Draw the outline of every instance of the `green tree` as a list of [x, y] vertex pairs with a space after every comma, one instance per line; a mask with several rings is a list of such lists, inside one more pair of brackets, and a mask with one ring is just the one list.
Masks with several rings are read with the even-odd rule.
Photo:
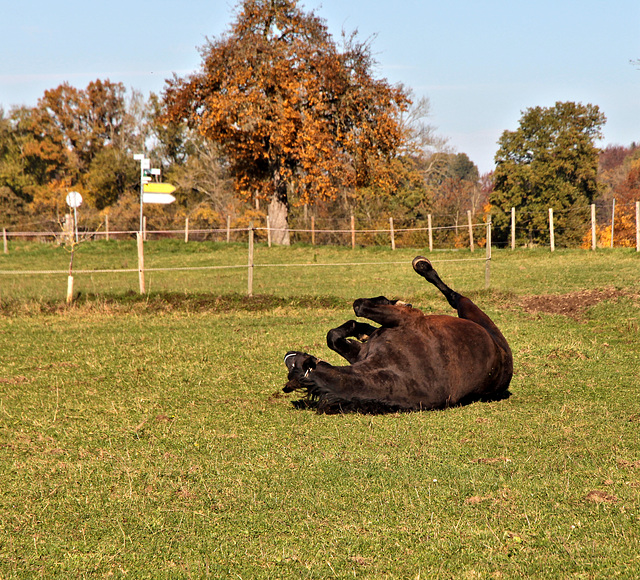
[[47, 181], [46, 165], [42, 163], [32, 163], [25, 155], [25, 146], [31, 138], [30, 130], [32, 109], [25, 107], [13, 108], [7, 116], [1, 108], [0, 111], [0, 213], [5, 216], [5, 224], [12, 225], [19, 223], [21, 217], [27, 213], [27, 209], [32, 201], [39, 186]]
[[98, 210], [102, 210], [118, 201], [121, 195], [126, 192], [136, 192], [139, 188], [139, 167], [129, 151], [109, 145], [104, 147], [94, 155], [88, 170], [82, 180], [90, 199]]
[[497, 242], [508, 241], [511, 207], [515, 207], [526, 220], [528, 241], [534, 243], [548, 241], [548, 208], [554, 208], [554, 221], [561, 238], [567, 243], [579, 241], [581, 234], [581, 223], [587, 216], [586, 207], [597, 195], [598, 150], [594, 142], [602, 136], [601, 129], [607, 119], [596, 105], [569, 102], [557, 102], [553, 108], [535, 107], [524, 110], [517, 131], [503, 131], [495, 158], [494, 190], [490, 198]]
[[287, 216], [292, 198], [301, 203], [335, 198], [343, 188], [363, 187], [372, 184], [385, 188], [394, 186], [395, 180], [387, 161], [396, 155], [402, 142], [399, 113], [407, 109], [409, 100], [404, 90], [374, 78], [372, 72], [374, 64], [368, 43], [357, 42], [354, 35], [344, 37], [344, 49], [339, 50], [322, 20], [313, 13], [305, 13], [295, 0], [242, 0], [238, 6], [237, 16], [228, 33], [204, 46], [202, 71], [186, 79], [175, 78], [169, 82], [165, 94], [170, 122], [186, 120], [202, 134], [224, 148], [238, 193], [247, 199], [255, 196], [270, 200], [269, 211], [272, 226], [279, 229], [273, 241], [289, 244]]

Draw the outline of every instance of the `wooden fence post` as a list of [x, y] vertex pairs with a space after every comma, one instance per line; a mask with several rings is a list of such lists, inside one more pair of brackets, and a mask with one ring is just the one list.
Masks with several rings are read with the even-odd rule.
[[615, 212], [615, 198], [613, 198], [612, 205], [611, 229], [611, 235], [610, 248], [614, 248], [614, 234]]
[[596, 236], [596, 208], [595, 204], [591, 204], [591, 247], [592, 251], [596, 250], [597, 243]]
[[353, 214], [351, 214], [351, 243], [352, 249], [355, 249], [355, 219]]
[[389, 218], [390, 229], [390, 233], [391, 249], [394, 250], [396, 249], [395, 244], [394, 226], [393, 221], [393, 217]]
[[229, 214], [227, 217], [227, 223], [226, 240], [228, 244], [230, 241], [230, 229], [231, 217]]
[[472, 219], [471, 211], [467, 209], [468, 224], [470, 247], [471, 252], [474, 252], [474, 240], [473, 236]]
[[515, 250], [516, 240], [516, 226], [515, 207], [511, 207], [511, 250]]
[[251, 297], [253, 293], [253, 272], [254, 264], [253, 262], [254, 258], [254, 237], [253, 222], [249, 222], [248, 243], [248, 296]]
[[636, 251], [640, 253], [640, 201], [636, 201], [635, 203], [636, 213]]
[[550, 245], [551, 251], [552, 253], [555, 249], [554, 224], [553, 219], [553, 208], [549, 208], [549, 219], [550, 241]]
[[138, 231], [137, 236], [138, 265], [139, 279], [139, 286], [140, 294], [145, 294], [146, 292], [145, 288], [144, 267], [144, 237], [142, 233]]
[[185, 217], [185, 226], [184, 239], [185, 243], [188, 243], [189, 239], [189, 216]]
[[432, 215], [428, 213], [428, 233], [429, 251], [432, 252], [433, 250], [433, 243], [432, 222]]
[[315, 217], [313, 216], [311, 216], [311, 241], [312, 245], [315, 245]]
[[6, 228], [3, 227], [3, 239], [4, 253], [7, 254], [8, 252], [8, 241], [7, 237]]
[[268, 215], [266, 217], [266, 224], [268, 243], [268, 244], [269, 249], [272, 245], [271, 231], [270, 224], [270, 219]]
[[486, 234], [486, 249], [485, 272], [485, 289], [488, 289], [490, 285], [490, 272], [491, 250], [492, 242], [491, 219], [491, 215], [487, 215]]
[[105, 217], [105, 225], [106, 237], [106, 241], [108, 241], [110, 240], [109, 221], [109, 214], [106, 214]]

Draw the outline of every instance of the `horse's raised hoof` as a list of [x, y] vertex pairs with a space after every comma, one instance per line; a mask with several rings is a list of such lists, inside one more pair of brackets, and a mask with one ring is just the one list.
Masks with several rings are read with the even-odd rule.
[[414, 270], [420, 275], [424, 277], [428, 274], [434, 270], [430, 262], [424, 256], [418, 256], [413, 259], [412, 264]]

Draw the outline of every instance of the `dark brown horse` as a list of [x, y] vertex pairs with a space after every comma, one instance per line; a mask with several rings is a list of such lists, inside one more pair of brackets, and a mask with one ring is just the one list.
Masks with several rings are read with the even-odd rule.
[[382, 325], [377, 327], [353, 319], [328, 332], [327, 345], [350, 363], [346, 366], [334, 366], [306, 353], [291, 351], [284, 357], [288, 371], [288, 382], [283, 390], [288, 393], [298, 389], [307, 393], [306, 402], [322, 412], [351, 411], [377, 412], [441, 408], [481, 400], [494, 400], [506, 397], [513, 370], [511, 350], [503, 335], [489, 317], [469, 299], [452, 290], [440, 278], [427, 259], [419, 256], [412, 261], [414, 270], [441, 291], [458, 316], [426, 315], [408, 304], [383, 297], [356, 300], [353, 305], [356, 316], [366, 318]]

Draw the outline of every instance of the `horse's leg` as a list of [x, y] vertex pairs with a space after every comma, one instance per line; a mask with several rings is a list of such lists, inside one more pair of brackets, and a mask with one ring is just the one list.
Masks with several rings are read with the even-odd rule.
[[[327, 335], [327, 343], [328, 347], [345, 358], [348, 362], [352, 364], [358, 360], [360, 351], [363, 343], [377, 329], [371, 325], [353, 320], [350, 320], [340, 326], [329, 331]], [[353, 337], [358, 340], [350, 340], [349, 337]]]
[[478, 324], [487, 330], [498, 346], [510, 355], [511, 352], [507, 342], [501, 332], [489, 317], [476, 305], [468, 298], [454, 291], [443, 282], [429, 261], [421, 256], [415, 257], [412, 264], [414, 269], [417, 273], [439, 289], [453, 308], [456, 309], [459, 317], [470, 320]]
[[459, 302], [462, 297], [461, 295], [454, 291], [442, 281], [429, 261], [425, 257], [419, 256], [413, 259], [412, 266], [417, 273], [439, 289], [452, 307], [457, 310]]
[[282, 390], [287, 393], [298, 390], [306, 391], [307, 397], [316, 401], [318, 412], [325, 412], [335, 406], [350, 405], [355, 394], [364, 387], [360, 375], [352, 372], [353, 366], [335, 367], [306, 353], [292, 351], [286, 354], [284, 361], [288, 371], [288, 382]]
[[402, 302], [397, 300], [390, 300], [383, 296], [368, 299], [362, 298], [356, 300], [353, 304], [354, 311], [357, 316], [367, 318], [383, 326], [388, 327], [398, 326], [405, 320], [406, 314], [406, 308], [411, 308], [411, 305]]

